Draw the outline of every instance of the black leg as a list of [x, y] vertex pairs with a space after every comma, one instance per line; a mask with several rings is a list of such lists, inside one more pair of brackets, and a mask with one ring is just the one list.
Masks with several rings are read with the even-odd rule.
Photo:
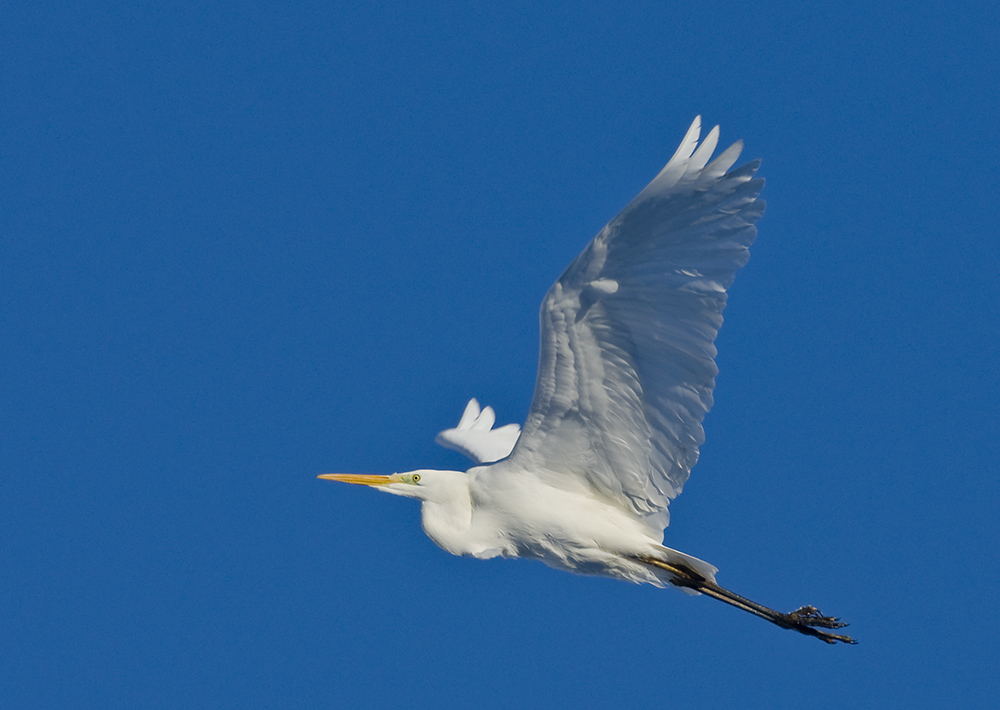
[[639, 561], [672, 573], [671, 582], [677, 586], [689, 588], [763, 618], [783, 628], [791, 629], [807, 635], [814, 636], [830, 644], [839, 642], [853, 644], [858, 643], [849, 636], [822, 631], [819, 627], [827, 629], [839, 629], [848, 625], [834, 617], [823, 616], [816, 607], [806, 606], [790, 613], [779, 612], [745, 598], [706, 579], [686, 565], [666, 562], [652, 557], [639, 557]]

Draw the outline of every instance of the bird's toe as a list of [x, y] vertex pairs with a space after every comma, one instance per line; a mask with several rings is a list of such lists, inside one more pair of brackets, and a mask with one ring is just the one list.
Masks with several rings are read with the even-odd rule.
[[830, 617], [824, 616], [815, 606], [809, 606], [804, 606], [790, 613], [785, 615], [789, 621], [798, 626], [802, 626], [826, 628], [842, 628], [849, 625], [836, 617]]

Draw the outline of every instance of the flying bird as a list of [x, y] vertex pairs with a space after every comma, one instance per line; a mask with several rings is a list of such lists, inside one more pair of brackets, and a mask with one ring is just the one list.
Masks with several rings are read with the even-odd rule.
[[538, 560], [554, 568], [701, 593], [790, 629], [833, 643], [856, 643], [851, 637], [832, 632], [847, 625], [809, 605], [786, 614], [758, 604], [716, 584], [716, 567], [662, 544], [670, 501], [680, 493], [704, 442], [703, 419], [713, 403], [715, 343], [733, 276], [746, 262], [765, 203], [758, 198], [765, 182], [756, 176], [759, 160], [731, 170], [743, 149], [740, 141], [710, 161], [720, 134], [716, 125], [699, 145], [701, 118], [697, 117], [667, 165], [584, 249], [547, 293], [540, 308], [540, 358], [534, 397], [523, 429], [512, 423], [495, 429], [495, 412], [471, 399], [456, 427], [439, 433], [437, 443], [465, 454], [475, 465], [467, 471], [422, 470], [386, 475], [331, 473], [318, 478], [368, 486], [421, 501], [423, 530], [438, 546], [453, 554], [478, 558], [517, 557]]

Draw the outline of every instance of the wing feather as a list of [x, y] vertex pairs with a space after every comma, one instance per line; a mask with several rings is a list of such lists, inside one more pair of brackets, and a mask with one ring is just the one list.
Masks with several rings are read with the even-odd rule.
[[478, 464], [495, 462], [508, 456], [513, 448], [520, 432], [520, 427], [516, 424], [509, 424], [493, 429], [496, 419], [494, 411], [489, 405], [481, 409], [478, 401], [474, 397], [468, 403], [456, 427], [440, 431], [434, 440], [440, 445], [459, 452]]
[[674, 156], [657, 176], [615, 219], [605, 226], [548, 292], [540, 309], [541, 339], [539, 370], [531, 410], [513, 452], [493, 470], [530, 472], [563, 486], [587, 485], [645, 519], [651, 528], [662, 530], [668, 521], [667, 503], [681, 492], [704, 440], [703, 418], [712, 405], [716, 372], [714, 341], [720, 327], [727, 294], [736, 272], [746, 263], [764, 204], [758, 197], [764, 181], [754, 177], [759, 160], [727, 173], [743, 149], [739, 141], [708, 162], [719, 138], [716, 126], [699, 147], [700, 117], [695, 120]]

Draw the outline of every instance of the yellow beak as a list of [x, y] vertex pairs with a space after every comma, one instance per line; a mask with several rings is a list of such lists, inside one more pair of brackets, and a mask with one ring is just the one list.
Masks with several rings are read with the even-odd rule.
[[395, 482], [393, 476], [383, 475], [343, 474], [332, 473], [317, 476], [321, 479], [337, 481], [354, 484], [372, 486], [380, 486], [389, 484]]

